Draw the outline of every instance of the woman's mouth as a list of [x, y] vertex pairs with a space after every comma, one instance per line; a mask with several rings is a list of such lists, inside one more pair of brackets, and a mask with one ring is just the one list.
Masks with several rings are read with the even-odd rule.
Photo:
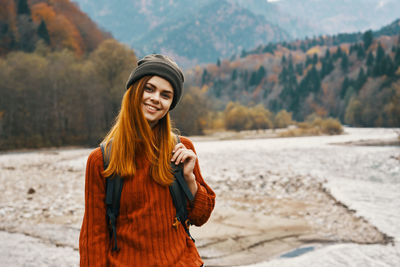
[[151, 112], [155, 112], [159, 110], [159, 109], [153, 106], [146, 104], [145, 105], [146, 109]]

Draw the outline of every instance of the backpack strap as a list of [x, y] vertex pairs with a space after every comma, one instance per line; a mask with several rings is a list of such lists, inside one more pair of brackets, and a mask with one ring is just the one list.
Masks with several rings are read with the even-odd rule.
[[[171, 166], [174, 172], [175, 181], [169, 186], [170, 193], [172, 197], [173, 202], [176, 209], [176, 214], [175, 221], [173, 225], [177, 228], [180, 222], [182, 224], [186, 232], [190, 238], [194, 241], [194, 240], [189, 231], [190, 222], [188, 219], [188, 215], [187, 206], [189, 201], [190, 205], [194, 199], [194, 197], [189, 188], [184, 178], [183, 173], [183, 169], [181, 164], [177, 165], [171, 162]], [[180, 139], [177, 135], [177, 143], [180, 143]]]
[[[117, 218], [119, 214], [120, 201], [123, 184], [123, 179], [118, 175], [115, 174], [106, 178], [106, 197], [105, 201], [106, 205], [106, 217], [110, 233], [110, 240], [114, 239], [114, 246], [112, 247], [112, 251], [118, 251], [117, 240], [116, 226]], [[108, 167], [112, 145], [112, 142], [110, 141], [107, 148], [107, 154], [105, 154], [105, 145], [103, 142], [100, 146], [103, 154], [103, 158], [104, 170]]]

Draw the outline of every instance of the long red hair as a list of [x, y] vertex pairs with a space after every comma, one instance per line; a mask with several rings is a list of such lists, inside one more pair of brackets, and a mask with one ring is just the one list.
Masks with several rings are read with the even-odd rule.
[[[172, 150], [176, 142], [176, 138], [171, 129], [171, 122], [169, 112], [161, 119], [158, 122], [152, 129], [144, 116], [141, 108], [142, 104], [142, 99], [145, 86], [152, 76], [145, 76], [133, 84], [124, 94], [120, 111], [113, 126], [103, 141], [105, 144], [105, 151], [106, 155], [110, 153], [110, 158], [108, 168], [104, 170], [103, 175], [107, 177], [113, 174], [119, 174], [122, 178], [135, 175], [137, 167], [136, 164], [136, 157], [137, 153], [144, 153], [145, 157], [151, 162], [150, 175], [158, 183], [162, 185], [170, 185], [174, 179], [170, 165], [170, 159], [172, 155]], [[112, 144], [111, 153], [108, 150], [111, 140]]]

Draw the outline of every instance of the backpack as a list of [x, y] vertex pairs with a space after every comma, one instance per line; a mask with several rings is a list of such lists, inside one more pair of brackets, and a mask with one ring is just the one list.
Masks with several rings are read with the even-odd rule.
[[[190, 222], [188, 218], [187, 204], [193, 202], [194, 198], [183, 176], [183, 171], [182, 166], [171, 163], [171, 168], [173, 169], [175, 180], [169, 187], [169, 189], [176, 211], [175, 221], [173, 225], [176, 229], [180, 223], [181, 223], [189, 237], [195, 242], [189, 231]], [[106, 206], [106, 216], [111, 242], [114, 238], [114, 245], [111, 251], [118, 251], [116, 229], [117, 219], [119, 212], [121, 194], [124, 180], [118, 175], [114, 174], [106, 178], [106, 196], [105, 200]], [[105, 155], [105, 143], [100, 144], [101, 149], [103, 156], [103, 160], [104, 170], [108, 167], [112, 142], [110, 141], [107, 155]], [[181, 142], [177, 135], [177, 143]]]

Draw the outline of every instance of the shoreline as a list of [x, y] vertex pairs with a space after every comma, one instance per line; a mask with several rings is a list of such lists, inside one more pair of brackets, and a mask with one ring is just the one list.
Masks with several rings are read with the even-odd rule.
[[[196, 240], [196, 245], [207, 266], [234, 266], [255, 264], [267, 261], [275, 261], [285, 254], [304, 247], [306, 254], [312, 254], [310, 248], [317, 253], [327, 247], [343, 244], [377, 244], [383, 247], [398, 246], [393, 231], [385, 232], [375, 221], [362, 215], [330, 190], [323, 175], [302, 172], [283, 165], [277, 166], [283, 160], [292, 163], [308, 159], [300, 157], [316, 149], [320, 149], [324, 158], [327, 153], [338, 153], [344, 149], [338, 143], [358, 142], [350, 133], [344, 135], [328, 137], [324, 136], [295, 139], [286, 138], [270, 140], [239, 140], [226, 142], [197, 142], [196, 149], [199, 154], [203, 175], [217, 194], [217, 204], [209, 222], [200, 228], [191, 227], [192, 234]], [[79, 262], [78, 244], [79, 232], [83, 211], [84, 170], [90, 148], [57, 148], [21, 153], [0, 154], [0, 181], [7, 190], [0, 197], [0, 226], [1, 250], [0, 259], [5, 261], [7, 266], [24, 266], [24, 262], [44, 266], [52, 266], [62, 261], [63, 266], [76, 266]], [[375, 141], [380, 134], [379, 130], [373, 135], [365, 134]], [[365, 151], [371, 148], [354, 146], [354, 151]], [[228, 154], [229, 162], [222, 153], [217, 153], [223, 147]], [[397, 159], [398, 154], [391, 153], [387, 160]], [[271, 149], [265, 154], [259, 154], [266, 148]], [[38, 252], [35, 247], [41, 247], [43, 251]], [[14, 258], [15, 264], [7, 264]]]

